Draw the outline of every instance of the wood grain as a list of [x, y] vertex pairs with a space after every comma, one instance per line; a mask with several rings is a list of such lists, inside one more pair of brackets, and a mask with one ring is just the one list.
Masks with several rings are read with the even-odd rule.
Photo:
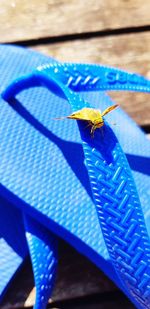
[[69, 302], [56, 303], [56, 304], [55, 308], [53, 308], [53, 305], [49, 305], [48, 308], [56, 309], [113, 309], [111, 308], [120, 309], [136, 309], [134, 305], [128, 300], [124, 297], [118, 298], [119, 295], [114, 293], [112, 298], [112, 294], [110, 292], [109, 294], [97, 297], [99, 296], [94, 294], [92, 299], [90, 299], [87, 297], [82, 299], [74, 300], [71, 303]]
[[[150, 78], [150, 63], [149, 59], [150, 55], [150, 32], [146, 33], [141, 33], [126, 35], [122, 35], [99, 38], [95, 38], [82, 40], [78, 40], [61, 43], [39, 45], [33, 48], [47, 55], [54, 57], [59, 60], [64, 61], [96, 63], [100, 63], [113, 66], [117, 66], [124, 69], [134, 72], [140, 73]], [[111, 92], [111, 96], [116, 102], [120, 104], [127, 113], [140, 125], [150, 125], [150, 108], [149, 95], [147, 94], [139, 93]]]
[[0, 33], [0, 42], [9, 42], [18, 41], [48, 37], [55, 37], [65, 35], [99, 31], [129, 27], [145, 26], [150, 24], [150, 18], [149, 14], [150, 10], [150, 0], [130, 0], [126, 1], [114, 0], [103, 0], [99, 1], [91, 0], [44, 0], [30, 0], [32, 1], [24, 0], [1, 0], [0, 4], [0, 18], [1, 22]]

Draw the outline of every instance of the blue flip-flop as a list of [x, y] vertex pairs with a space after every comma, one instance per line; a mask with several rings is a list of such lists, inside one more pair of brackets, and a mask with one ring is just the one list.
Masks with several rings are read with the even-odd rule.
[[[103, 110], [112, 104], [111, 99], [105, 94], [103, 90], [117, 90], [150, 91], [150, 81], [140, 76], [115, 69], [92, 65], [59, 64], [42, 55], [16, 47], [6, 46], [1, 46], [1, 88], [2, 96], [0, 102], [1, 107], [0, 154], [2, 160], [0, 169], [1, 181], [0, 195], [3, 200], [4, 210], [6, 200], [22, 217], [21, 231], [24, 229], [32, 259], [37, 291], [37, 296], [35, 308], [44, 308], [53, 285], [57, 260], [57, 242], [54, 234], [63, 238], [88, 257], [110, 277], [125, 293], [138, 308], [150, 308], [150, 266], [149, 261], [150, 253], [149, 232], [150, 228], [148, 202], [149, 204], [150, 167], [149, 163], [150, 145], [145, 135], [136, 125], [120, 108], [108, 116], [104, 126], [103, 135], [100, 129], [96, 130], [93, 140], [89, 131], [82, 122], [78, 122], [79, 132], [76, 122], [72, 120], [56, 121], [52, 118], [68, 115], [73, 111], [90, 106]], [[114, 127], [108, 125], [112, 119], [118, 125]], [[16, 263], [16, 270], [20, 264]], [[132, 170], [132, 175], [129, 166], [128, 161]], [[70, 102], [71, 108], [66, 100]]]

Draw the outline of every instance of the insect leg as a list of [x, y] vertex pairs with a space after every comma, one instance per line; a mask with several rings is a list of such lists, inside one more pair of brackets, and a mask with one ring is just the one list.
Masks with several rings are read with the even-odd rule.
[[88, 123], [84, 128], [85, 129], [86, 129], [91, 126], [92, 126], [92, 124], [89, 120]]
[[94, 138], [94, 133], [97, 127], [94, 125], [92, 125], [90, 133], [91, 133], [91, 137]]

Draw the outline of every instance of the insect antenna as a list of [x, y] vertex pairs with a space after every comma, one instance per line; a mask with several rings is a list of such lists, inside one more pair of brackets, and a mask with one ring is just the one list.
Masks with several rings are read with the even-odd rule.
[[65, 116], [64, 117], [52, 118], [50, 119], [53, 120], [64, 120], [69, 117]]
[[109, 107], [102, 112], [102, 118], [104, 116], [110, 112], [120, 106], [118, 104], [114, 104], [116, 105], [113, 105]]

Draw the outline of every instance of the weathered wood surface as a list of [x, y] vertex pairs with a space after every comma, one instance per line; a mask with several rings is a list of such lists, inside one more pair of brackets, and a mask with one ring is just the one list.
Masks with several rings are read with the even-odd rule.
[[150, 21], [149, 11], [150, 12], [150, 0], [130, 0], [126, 1], [114, 0], [103, 0], [99, 1], [91, 0], [44, 0], [31, 0], [33, 1], [25, 0], [1, 0], [0, 5], [0, 18], [1, 22], [0, 33], [0, 42], [9, 42], [26, 40], [38, 38], [54, 37], [71, 34], [75, 34], [115, 29], [143, 26], [149, 25]]
[[[119, 67], [130, 71], [139, 73], [145, 75], [146, 77], [150, 77], [150, 63], [149, 59], [150, 55], [150, 32], [129, 34], [105, 37], [80, 40], [76, 40], [60, 43], [40, 45], [33, 48], [57, 59], [62, 61], [83, 62], [100, 63]], [[110, 94], [113, 99], [122, 106], [125, 111], [140, 125], [150, 125], [150, 107], [149, 98], [148, 94], [146, 94], [123, 92], [119, 93], [111, 92]]]

